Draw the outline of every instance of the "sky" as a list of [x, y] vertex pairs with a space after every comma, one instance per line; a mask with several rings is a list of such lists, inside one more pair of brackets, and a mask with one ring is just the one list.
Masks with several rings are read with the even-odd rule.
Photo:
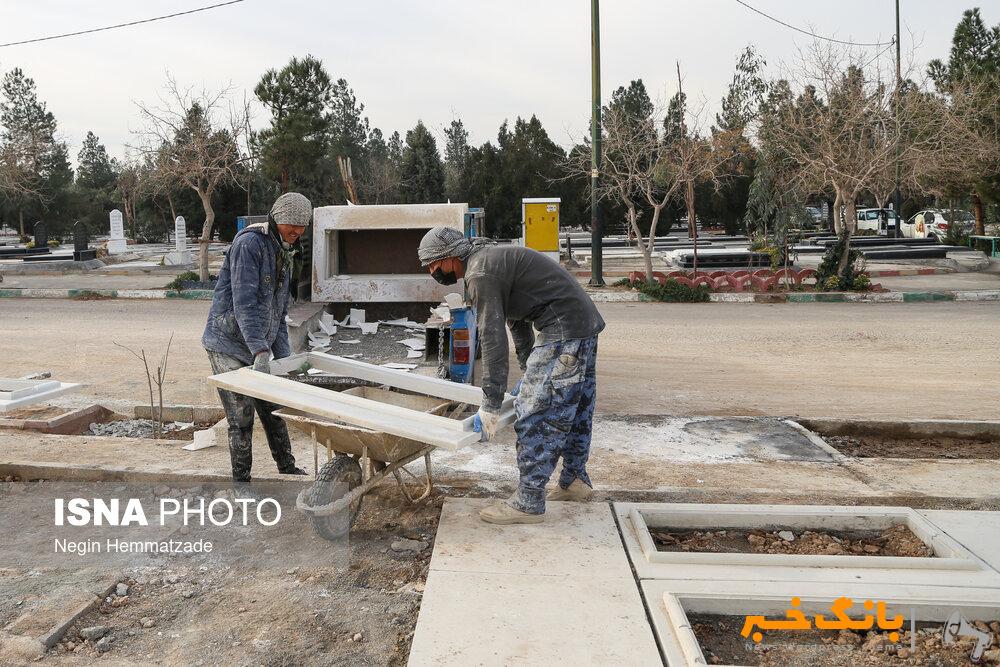
[[[249, 95], [264, 70], [282, 67], [291, 57], [311, 54], [321, 59], [333, 78], [345, 78], [356, 92], [373, 127], [404, 133], [420, 119], [439, 135], [456, 116], [463, 120], [475, 145], [494, 139], [502, 121], [536, 113], [554, 141], [568, 147], [586, 134], [590, 110], [590, 2], [584, 0], [366, 0], [352, 2], [301, 0], [246, 0], [239, 4], [144, 25], [35, 44], [0, 48], [0, 72], [19, 66], [36, 81], [40, 97], [54, 114], [74, 159], [87, 130], [97, 133], [113, 156], [120, 157], [140, 124], [135, 102], [155, 102], [169, 72], [181, 85], [218, 89], [231, 86], [237, 96]], [[616, 87], [642, 77], [653, 99], [667, 100], [676, 90], [676, 61], [681, 61], [685, 92], [715, 109], [729, 84], [737, 58], [747, 44], [754, 44], [774, 73], [811, 39], [740, 7], [736, 0], [604, 0], [601, 7], [602, 85], [605, 102]], [[0, 0], [0, 43], [120, 23], [213, 4], [213, 0], [103, 0], [86, 4], [68, 0]], [[759, 9], [792, 24], [840, 39], [867, 42], [887, 42], [894, 32], [894, 0], [746, 0]], [[970, 4], [954, 0], [902, 0], [903, 51], [914, 50], [919, 67], [933, 58], [947, 58], [954, 27]], [[988, 25], [1000, 24], [1000, 2], [991, 1], [981, 10]], [[254, 116], [256, 125], [267, 123], [267, 112], [258, 106]]]

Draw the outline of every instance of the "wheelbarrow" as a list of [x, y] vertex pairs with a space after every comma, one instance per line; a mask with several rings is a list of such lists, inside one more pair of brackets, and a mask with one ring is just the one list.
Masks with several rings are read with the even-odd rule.
[[[359, 513], [363, 496], [391, 474], [409, 502], [417, 503], [429, 497], [433, 488], [430, 454], [435, 447], [418, 441], [353, 425], [290, 408], [284, 408], [273, 412], [293, 427], [309, 434], [313, 442], [315, 482], [297, 495], [296, 507], [308, 515], [317, 533], [326, 540], [338, 540], [348, 534]], [[452, 401], [436, 397], [405, 394], [375, 387], [355, 387], [343, 393], [436, 415], [442, 415], [453, 405]], [[423, 479], [404, 466], [422, 457], [425, 463]], [[418, 485], [417, 491], [412, 493], [403, 477], [404, 473]], [[326, 449], [326, 463], [319, 467], [319, 450], [321, 446]]]

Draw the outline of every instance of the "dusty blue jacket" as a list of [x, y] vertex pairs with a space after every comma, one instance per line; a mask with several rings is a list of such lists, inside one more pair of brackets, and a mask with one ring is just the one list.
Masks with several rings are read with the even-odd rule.
[[289, 293], [289, 270], [286, 266], [278, 274], [278, 242], [268, 233], [266, 223], [246, 227], [235, 238], [226, 256], [214, 291], [213, 300], [202, 340], [205, 349], [234, 357], [249, 365], [257, 353], [271, 349], [276, 359], [290, 355], [286, 322]]

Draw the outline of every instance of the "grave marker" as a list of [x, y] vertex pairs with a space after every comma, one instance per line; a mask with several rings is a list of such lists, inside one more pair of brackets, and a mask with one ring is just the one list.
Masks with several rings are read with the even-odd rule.
[[183, 216], [178, 216], [175, 220], [175, 250], [166, 254], [163, 259], [163, 264], [168, 266], [187, 265], [193, 262], [191, 254], [187, 249], [187, 244], [186, 223]]
[[121, 254], [127, 251], [127, 245], [124, 234], [124, 226], [122, 212], [116, 209], [110, 212], [110, 238], [107, 246], [109, 254]]
[[73, 255], [74, 261], [87, 261], [92, 259], [96, 259], [96, 250], [89, 250], [89, 235], [85, 224], [81, 221], [77, 221], [73, 227], [74, 250]]
[[39, 221], [34, 224], [34, 240], [36, 248], [44, 248], [48, 246], [48, 237], [44, 222]]

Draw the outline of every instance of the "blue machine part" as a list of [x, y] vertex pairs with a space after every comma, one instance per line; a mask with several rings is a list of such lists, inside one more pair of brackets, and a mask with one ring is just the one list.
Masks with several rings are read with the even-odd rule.
[[469, 307], [451, 309], [450, 346], [450, 355], [449, 359], [450, 379], [455, 382], [472, 383], [476, 352], [476, 313], [474, 309]]

